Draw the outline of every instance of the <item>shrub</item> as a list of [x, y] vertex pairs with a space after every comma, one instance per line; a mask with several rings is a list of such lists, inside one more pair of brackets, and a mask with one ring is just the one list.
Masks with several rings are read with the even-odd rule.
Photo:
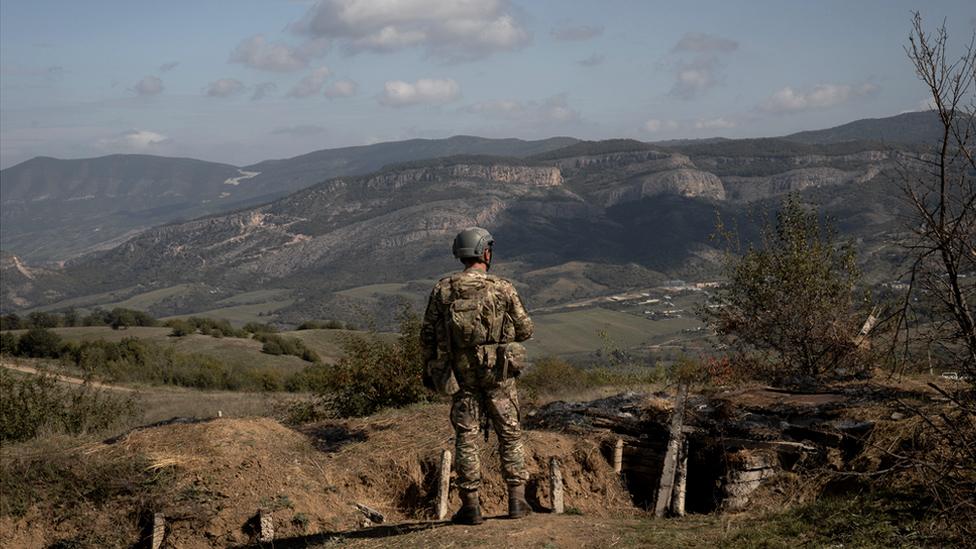
[[340, 416], [366, 416], [386, 407], [400, 407], [427, 400], [429, 394], [422, 384], [421, 378], [423, 370], [420, 342], [420, 321], [416, 314], [408, 309], [401, 312], [400, 335], [395, 343], [386, 343], [374, 336], [349, 335], [340, 343], [344, 355], [335, 366], [317, 371], [323, 376], [316, 389], [334, 408]]
[[326, 329], [350, 329], [343, 322], [336, 320], [309, 320], [301, 323], [297, 328], [297, 330]]
[[[820, 222], [817, 212], [805, 210], [795, 195], [785, 198], [774, 222], [765, 220], [758, 246], [751, 247], [741, 254], [729, 253], [724, 269], [728, 281], [715, 292], [708, 306], [700, 309], [700, 313], [722, 340], [744, 354], [757, 354], [770, 357], [768, 375], [779, 381], [798, 379], [815, 382], [831, 375], [840, 369], [863, 368], [854, 339], [867, 314], [858, 311], [855, 289], [859, 275], [852, 246], [848, 243], [837, 243], [832, 226]], [[734, 245], [738, 237], [725, 231], [726, 240]]]
[[196, 329], [191, 323], [185, 320], [178, 320], [170, 320], [165, 323], [165, 326], [172, 329], [170, 336], [175, 337], [183, 337], [195, 333]]
[[18, 376], [0, 368], [0, 441], [18, 441], [31, 439], [43, 432], [52, 432], [74, 434], [98, 432], [135, 416], [135, 402], [130, 398], [123, 398], [103, 390], [94, 388], [87, 384], [80, 387], [70, 387], [49, 374]]
[[30, 329], [19, 338], [17, 355], [36, 358], [58, 358], [62, 345], [61, 337], [57, 334], [45, 328], [35, 327]]
[[0, 355], [16, 355], [18, 352], [18, 336], [8, 332], [0, 332]]
[[299, 357], [308, 362], [320, 362], [321, 360], [315, 351], [307, 348], [301, 339], [294, 337], [287, 337], [274, 334], [260, 333], [255, 335], [255, 339], [263, 343], [262, 352], [273, 355], [290, 355]]
[[269, 333], [277, 333], [279, 330], [270, 324], [266, 323], [252, 322], [248, 322], [243, 326], [243, 330], [250, 333], [254, 334]]

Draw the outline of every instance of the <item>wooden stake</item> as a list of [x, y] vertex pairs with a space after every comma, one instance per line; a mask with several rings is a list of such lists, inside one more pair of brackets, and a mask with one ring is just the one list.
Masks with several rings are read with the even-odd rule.
[[451, 469], [451, 461], [452, 455], [449, 450], [443, 450], [440, 464], [439, 479], [437, 491], [437, 503], [436, 512], [437, 520], [443, 520], [448, 516], [449, 492]]
[[676, 475], [675, 484], [672, 496], [671, 507], [672, 514], [679, 517], [685, 516], [685, 510], [688, 464], [688, 442], [685, 438], [682, 442]]
[[563, 481], [558, 459], [555, 457], [550, 458], [550, 490], [552, 502], [552, 507], [553, 513], [560, 514], [564, 513], [564, 500]]
[[161, 549], [165, 535], [165, 519], [162, 513], [155, 513], [153, 516], [151, 546], [152, 549]]
[[655, 507], [655, 517], [663, 517], [670, 504], [677, 466], [678, 456], [682, 439], [682, 429], [684, 410], [687, 398], [687, 385], [681, 385], [676, 396], [674, 410], [671, 420], [668, 444], [659, 485]]
[[273, 518], [270, 511], [268, 511], [263, 509], [259, 511], [259, 532], [258, 541], [264, 543], [273, 541], [274, 537], [274, 531]]
[[618, 438], [615, 443], [613, 458], [613, 468], [615, 473], [620, 474], [622, 471], [623, 442], [623, 440]]

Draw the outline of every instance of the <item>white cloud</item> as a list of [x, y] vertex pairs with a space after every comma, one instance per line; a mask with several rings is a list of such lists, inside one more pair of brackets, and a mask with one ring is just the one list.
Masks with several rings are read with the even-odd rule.
[[602, 26], [582, 25], [582, 26], [554, 28], [550, 34], [554, 39], [564, 41], [583, 41], [591, 39], [602, 34], [604, 30]]
[[699, 96], [718, 83], [718, 75], [721, 65], [717, 57], [713, 56], [702, 56], [687, 62], [683, 61], [678, 63], [675, 68], [675, 81], [668, 95], [688, 100]]
[[307, 57], [300, 52], [283, 43], [269, 43], [263, 35], [256, 35], [242, 41], [230, 55], [229, 62], [242, 64], [257, 69], [275, 72], [291, 72], [303, 69], [308, 65]]
[[239, 80], [231, 78], [225, 78], [210, 82], [206, 90], [206, 95], [212, 97], [229, 97], [243, 92], [245, 88], [244, 84]]
[[703, 33], [689, 32], [682, 36], [672, 49], [675, 81], [668, 95], [687, 100], [693, 99], [701, 95], [721, 81], [721, 74], [727, 60], [728, 54], [738, 49], [739, 43], [733, 40]]
[[391, 0], [378, 2], [374, 0], [320, 0], [291, 28], [297, 32], [318, 39], [336, 40], [350, 54], [364, 51], [387, 52], [414, 47], [424, 48], [428, 55], [450, 61], [470, 60], [486, 56], [496, 52], [518, 49], [528, 43], [530, 36], [513, 14], [508, 0]]
[[720, 52], [731, 52], [739, 48], [739, 42], [730, 39], [704, 33], [694, 32], [689, 32], [684, 35], [673, 48], [672, 51], [677, 52], [692, 52], [697, 53]]
[[529, 125], [550, 125], [556, 123], [565, 123], [576, 122], [580, 120], [579, 112], [570, 107], [565, 94], [559, 94], [540, 102], [534, 101], [526, 102], [508, 99], [475, 103], [466, 107], [465, 111], [470, 113], [483, 115], [494, 119], [502, 119], [514, 121]]
[[880, 88], [876, 84], [867, 83], [857, 86], [845, 84], [820, 84], [810, 89], [800, 90], [787, 86], [777, 91], [760, 104], [759, 109], [768, 113], [781, 114], [828, 108], [844, 103], [856, 98], [876, 93]]
[[672, 131], [678, 129], [679, 125], [677, 121], [671, 120], [649, 119], [644, 124], [643, 129], [650, 133], [657, 133], [663, 131]]
[[330, 74], [329, 68], [324, 67], [320, 67], [313, 70], [289, 91], [288, 96], [291, 97], [302, 98], [311, 96], [319, 93]]
[[172, 62], [168, 62], [163, 64], [159, 66], [159, 72], [167, 72], [176, 68], [180, 64], [177, 60]]
[[595, 53], [590, 56], [584, 59], [578, 60], [577, 64], [584, 67], [592, 67], [597, 66], [603, 63], [605, 59], [604, 55]]
[[263, 82], [255, 85], [254, 90], [251, 96], [251, 100], [260, 100], [274, 92], [277, 88], [277, 85], [273, 82]]
[[145, 152], [159, 146], [172, 142], [167, 136], [152, 131], [144, 130], [131, 130], [114, 136], [100, 139], [96, 141], [96, 146], [101, 149], [113, 152]]
[[421, 79], [413, 83], [401, 81], [386, 81], [384, 88], [384, 92], [379, 101], [385, 105], [397, 107], [421, 104], [444, 104], [460, 98], [460, 88], [456, 81], [449, 79]]
[[344, 79], [335, 82], [325, 90], [324, 94], [326, 97], [333, 98], [350, 97], [356, 95], [358, 88], [358, 84], [352, 80]]
[[156, 95], [162, 92], [164, 88], [163, 81], [159, 78], [155, 76], [147, 76], [137, 82], [132, 90], [135, 93], [140, 96], [149, 96]]
[[736, 127], [736, 123], [723, 117], [716, 117], [718, 118], [706, 119], [699, 119], [694, 124], [694, 129], [728, 129]]

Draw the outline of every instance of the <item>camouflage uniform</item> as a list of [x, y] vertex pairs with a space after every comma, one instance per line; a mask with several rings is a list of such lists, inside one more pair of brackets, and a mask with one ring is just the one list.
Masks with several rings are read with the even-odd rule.
[[[481, 480], [477, 438], [485, 413], [498, 437], [503, 478], [509, 486], [523, 485], [527, 480], [519, 417], [519, 408], [514, 376], [517, 372], [501, 371], [518, 364], [524, 359], [524, 348], [518, 343], [532, 336], [533, 326], [513, 285], [508, 281], [477, 269], [469, 269], [441, 280], [435, 286], [429, 298], [421, 331], [425, 360], [447, 357], [460, 389], [454, 394], [450, 418], [456, 433], [456, 467], [459, 478], [458, 486], [463, 490], [478, 490]], [[459, 295], [472, 288], [483, 295], [484, 311], [481, 331], [484, 341], [476, 346], [461, 347], [454, 342], [447, 318], [451, 313], [451, 304]]]

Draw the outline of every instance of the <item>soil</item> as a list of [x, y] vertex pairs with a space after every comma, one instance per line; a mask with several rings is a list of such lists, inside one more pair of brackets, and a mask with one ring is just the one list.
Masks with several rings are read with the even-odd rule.
[[[453, 433], [448, 423], [448, 406], [436, 405], [390, 412], [364, 419], [325, 422], [295, 430], [268, 418], [222, 419], [146, 427], [89, 448], [88, 453], [115, 452], [148, 458], [151, 469], [173, 476], [175, 498], [154, 511], [167, 516], [167, 544], [174, 547], [226, 547], [251, 543], [256, 539], [255, 516], [261, 508], [273, 514], [276, 540], [358, 530], [364, 517], [353, 504], [362, 503], [385, 514], [385, 523], [417, 522], [431, 518], [437, 464], [443, 449], [451, 449]], [[542, 431], [526, 431], [527, 464], [531, 478], [526, 495], [536, 511], [545, 512], [548, 499], [548, 464], [551, 457], [559, 458], [564, 478], [565, 506], [587, 516], [607, 518], [633, 512], [629, 497], [595, 442], [571, 435]], [[73, 536], [68, 525], [52, 525], [37, 513], [30, 512], [14, 523], [6, 522], [0, 545], [12, 547], [44, 545]], [[482, 448], [483, 483], [482, 492], [483, 510], [491, 517], [506, 511], [506, 489], [500, 477], [495, 437]], [[113, 509], [110, 504], [104, 508], [87, 510], [91, 518], [126, 524], [133, 522], [133, 509]], [[450, 509], [460, 505], [452, 485]]]

